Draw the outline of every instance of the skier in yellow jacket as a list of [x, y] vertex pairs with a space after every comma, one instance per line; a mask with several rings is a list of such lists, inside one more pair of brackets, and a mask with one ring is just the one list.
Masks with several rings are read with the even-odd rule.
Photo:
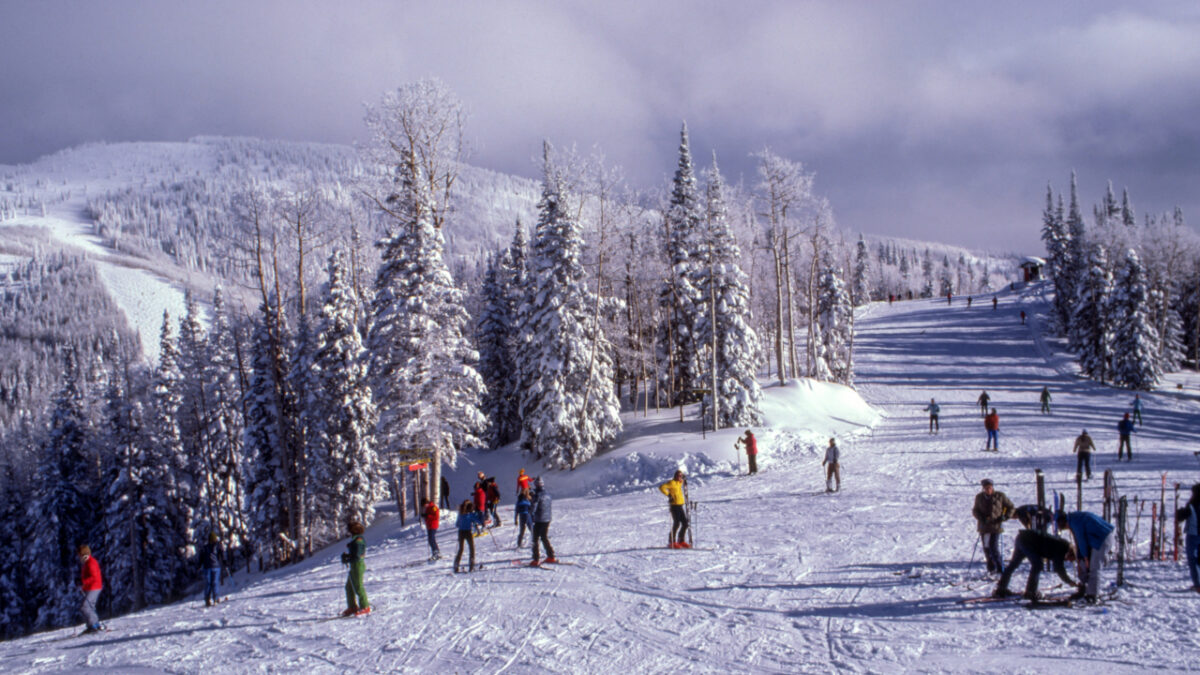
[[686, 484], [686, 477], [682, 470], [676, 470], [673, 479], [662, 484], [659, 488], [662, 493], [668, 497], [671, 515], [673, 519], [670, 548], [691, 548], [686, 541], [686, 533], [689, 523], [685, 508], [685, 496], [684, 491]]

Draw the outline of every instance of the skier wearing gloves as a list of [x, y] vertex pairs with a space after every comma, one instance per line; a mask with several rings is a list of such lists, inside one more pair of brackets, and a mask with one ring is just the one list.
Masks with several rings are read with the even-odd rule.
[[999, 543], [1000, 536], [1003, 532], [1003, 522], [1011, 518], [1016, 508], [1003, 492], [995, 491], [993, 480], [985, 478], [981, 482], [982, 491], [976, 495], [972, 512], [977, 522], [977, 529], [983, 547], [988, 573], [1001, 573], [1004, 568]]
[[1034, 504], [1017, 508], [1016, 515], [1023, 528], [1018, 534], [1015, 540], [1013, 553], [1008, 565], [1004, 570], [992, 596], [999, 598], [1011, 596], [1012, 592], [1008, 590], [1009, 581], [1016, 570], [1027, 557], [1030, 561], [1031, 567], [1023, 597], [1036, 603], [1040, 599], [1038, 593], [1039, 578], [1043, 568], [1043, 560], [1050, 560], [1055, 572], [1068, 586], [1075, 587], [1079, 585], [1068, 575], [1065, 566], [1065, 559], [1071, 546], [1065, 539], [1040, 531], [1034, 521], [1037, 513], [1042, 510]]
[[1114, 544], [1115, 536], [1115, 526], [1092, 513], [1083, 511], [1067, 513], [1060, 511], [1056, 517], [1057, 526], [1061, 529], [1069, 527], [1076, 545], [1082, 570], [1081, 575], [1086, 575], [1086, 587], [1080, 591], [1090, 605], [1097, 602], [1101, 579], [1101, 574], [1106, 555]]
[[676, 549], [681, 548], [690, 548], [686, 541], [686, 534], [689, 523], [686, 512], [684, 490], [686, 483], [686, 476], [682, 470], [677, 470], [672, 479], [659, 486], [660, 492], [668, 497], [670, 513], [672, 517], [670, 548]]
[[[829, 442], [822, 465], [826, 467], [826, 493], [840, 491], [840, 451], [836, 443], [834, 438], [830, 438]], [[833, 486], [833, 482], [836, 478], [836, 491]]]
[[515, 510], [515, 522], [519, 529], [517, 545], [519, 549], [523, 544], [525, 533], [528, 529], [531, 533], [533, 528], [531, 517], [532, 500], [529, 488], [521, 489], [518, 495]]
[[437, 504], [426, 498], [422, 500], [423, 508], [422, 514], [427, 533], [428, 542], [431, 552], [430, 562], [441, 558], [440, 553], [437, 543], [436, 537], [440, 524], [440, 510]]
[[1086, 476], [1085, 480], [1090, 480], [1091, 476], [1091, 454], [1095, 449], [1094, 443], [1084, 428], [1081, 434], [1076, 440], [1073, 447], [1073, 452], [1077, 454], [1077, 476], [1081, 475], [1086, 467]]
[[1118, 461], [1120, 461], [1123, 455], [1123, 451], [1128, 451], [1128, 461], [1132, 461], [1132, 455], [1131, 436], [1135, 431], [1134, 423], [1130, 420], [1130, 415], [1127, 411], [1122, 420], [1118, 422], [1117, 428], [1119, 433], [1119, 438]]
[[991, 399], [985, 389], [978, 398], [977, 401], [981, 409], [981, 416], [986, 417], [988, 410], [989, 403]]
[[80, 609], [84, 617], [86, 625], [84, 633], [93, 633], [104, 629], [100, 622], [96, 609], [99, 596], [103, 588], [103, 581], [101, 572], [98, 562], [91, 554], [91, 548], [87, 545], [82, 545], [77, 548], [77, 557], [81, 566], [81, 589], [84, 596]]
[[342, 554], [342, 563], [349, 566], [348, 578], [345, 586], [347, 603], [347, 609], [343, 611], [342, 616], [365, 615], [370, 613], [371, 609], [365, 589], [363, 581], [365, 570], [365, 557], [366, 545], [363, 536], [365, 529], [363, 525], [356, 521], [351, 521], [348, 525], [348, 530], [352, 537], [347, 546], [347, 552]]
[[532, 566], [538, 566], [540, 556], [539, 543], [544, 544], [547, 556], [544, 563], [557, 563], [554, 551], [548, 537], [549, 528], [552, 518], [551, 506], [552, 502], [550, 494], [546, 491], [543, 479], [539, 476], [534, 482], [535, 490], [532, 497], [532, 509], [533, 529], [532, 540], [533, 552]]
[[923, 409], [930, 413], [929, 424], [929, 433], [933, 434], [940, 430], [939, 417], [940, 407], [935, 400], [931, 398], [930, 404]]
[[984, 417], [985, 429], [987, 433], [987, 443], [985, 450], [999, 451], [998, 444], [998, 440], [999, 418], [996, 409], [992, 408], [990, 413]]
[[1192, 589], [1200, 594], [1200, 482], [1191, 487], [1191, 497], [1187, 504], [1176, 512], [1176, 520], [1185, 522], [1185, 543], [1186, 559], [1192, 583]]
[[482, 525], [481, 516], [472, 500], [464, 500], [459, 508], [456, 524], [458, 535], [458, 546], [453, 568], [454, 573], [459, 573], [462, 556], [464, 548], [464, 543], [469, 546], [469, 571], [474, 571], [475, 561], [474, 528]]
[[748, 474], [752, 475], [757, 473], [757, 452], [758, 452], [756, 439], [751, 430], [747, 429], [742, 437], [740, 437], [735, 445], [739, 445], [744, 446], [748, 461]]

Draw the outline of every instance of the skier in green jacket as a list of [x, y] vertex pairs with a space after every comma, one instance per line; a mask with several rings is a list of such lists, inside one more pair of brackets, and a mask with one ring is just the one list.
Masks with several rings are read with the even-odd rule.
[[347, 547], [347, 552], [342, 554], [342, 562], [350, 567], [346, 587], [347, 608], [341, 616], [364, 615], [371, 613], [371, 607], [363, 583], [363, 578], [365, 570], [365, 557], [366, 545], [363, 536], [364, 526], [356, 521], [351, 521], [348, 526], [349, 531], [352, 537]]

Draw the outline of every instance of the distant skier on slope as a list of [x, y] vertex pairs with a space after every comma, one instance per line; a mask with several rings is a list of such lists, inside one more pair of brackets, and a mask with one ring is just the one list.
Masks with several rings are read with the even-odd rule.
[[[822, 465], [826, 467], [826, 493], [840, 491], [840, 451], [836, 443], [834, 438], [830, 438], [829, 442]], [[834, 489], [832, 481], [836, 479], [836, 490]]]
[[981, 410], [981, 417], [986, 417], [988, 410], [988, 406], [991, 399], [985, 389], [977, 400]]
[[219, 595], [218, 590], [221, 568], [221, 549], [219, 543], [219, 538], [216, 532], [210, 532], [207, 542], [201, 550], [200, 561], [205, 584], [204, 596], [206, 608], [219, 603]]
[[347, 609], [343, 611], [342, 616], [365, 615], [372, 612], [364, 586], [365, 560], [366, 545], [363, 536], [365, 529], [363, 525], [356, 521], [351, 521], [348, 525], [348, 530], [352, 537], [347, 546], [347, 552], [342, 554], [342, 563], [349, 566], [348, 577], [345, 587], [347, 603]]
[[1050, 404], [1052, 398], [1047, 386], [1044, 386], [1040, 394], [1041, 410], [1042, 414], [1051, 414], [1051, 408]]
[[992, 408], [990, 413], [984, 417], [985, 429], [987, 433], [987, 443], [985, 450], [989, 449], [998, 452], [998, 441], [999, 419], [996, 409]]
[[973, 300], [973, 297], [969, 295], [967, 299], [967, 307], [970, 308], [972, 304]]
[[997, 308], [997, 305], [998, 301], [996, 296], [993, 296], [992, 300], [993, 310], [994, 312]]
[[1096, 449], [1093, 441], [1084, 428], [1073, 444], [1073, 453], [1077, 453], [1077, 477], [1081, 475], [1086, 467], [1086, 476], [1083, 480], [1090, 480], [1091, 476], [1091, 453]]
[[532, 502], [531, 494], [529, 488], [524, 488], [518, 495], [515, 508], [515, 523], [519, 529], [517, 544], [518, 548], [522, 547], [526, 529], [532, 533], [533, 528], [531, 516]]
[[437, 504], [426, 498], [422, 500], [422, 515], [427, 533], [427, 539], [430, 549], [430, 562], [441, 558], [436, 536], [440, 525], [440, 510]]
[[999, 545], [1000, 536], [1003, 532], [1003, 522], [1009, 519], [1015, 511], [1014, 505], [1003, 492], [995, 491], [993, 480], [986, 478], [981, 481], [982, 491], [976, 495], [972, 512], [977, 522], [977, 528], [983, 548], [988, 573], [1000, 573], [1003, 569], [1002, 556]]
[[97, 613], [97, 602], [103, 588], [103, 579], [98, 561], [91, 554], [91, 548], [87, 545], [80, 545], [77, 549], [77, 558], [81, 566], [81, 590], [84, 596], [80, 609], [85, 621], [86, 627], [84, 633], [92, 633], [104, 630]]
[[1060, 579], [1069, 586], [1078, 587], [1078, 583], [1070, 578], [1065, 567], [1065, 559], [1070, 549], [1070, 543], [1063, 538], [1039, 531], [1030, 515], [1040, 509], [1035, 504], [1017, 508], [1016, 515], [1023, 528], [1016, 537], [1012, 556], [1008, 564], [1004, 569], [993, 595], [999, 598], [1011, 596], [1012, 592], [1008, 590], [1008, 584], [1013, 574], [1026, 558], [1030, 559], [1031, 567], [1023, 597], [1034, 602], [1039, 600], [1038, 589], [1040, 573], [1043, 569], [1043, 560], [1049, 560]]
[[532, 566], [538, 566], [540, 557], [539, 544], [544, 545], [547, 556], [544, 562], [552, 564], [557, 562], [553, 548], [548, 537], [548, 533], [552, 518], [552, 501], [551, 496], [545, 488], [543, 479], [539, 476], [534, 483], [535, 488], [532, 498], [532, 517], [533, 521], [532, 546]]
[[449, 483], [445, 475], [442, 475], [440, 481], [441, 484], [440, 489], [440, 501], [439, 503], [441, 507], [448, 509], [450, 508], [450, 488]]
[[1140, 394], [1135, 394], [1135, 398], [1132, 403], [1132, 408], [1133, 420], [1139, 427], [1143, 424], [1142, 415], [1142, 401], [1140, 398]]
[[931, 398], [930, 404], [923, 409], [930, 413], [929, 424], [929, 433], [936, 433], [940, 430], [939, 417], [940, 407], [935, 400]]
[[1128, 451], [1128, 461], [1132, 461], [1132, 455], [1131, 436], [1136, 430], [1128, 412], [1127, 412], [1117, 426], [1119, 434], [1118, 462], [1123, 457], [1123, 451]]
[[1080, 576], [1086, 576], [1086, 588], [1082, 589], [1087, 602], [1094, 603], [1098, 601], [1098, 594], [1101, 583], [1101, 574], [1106, 556], [1114, 544], [1115, 530], [1114, 526], [1093, 513], [1082, 511], [1067, 513], [1060, 511], [1056, 517], [1057, 524], [1060, 530], [1069, 527], [1076, 545], [1082, 571]]
[[756, 438], [750, 429], [747, 429], [742, 437], [740, 437], [734, 445], [744, 447], [748, 461], [748, 474], [752, 475], [757, 473], [757, 464], [756, 457], [758, 452]]
[[456, 522], [456, 526], [458, 534], [458, 546], [453, 567], [454, 573], [459, 573], [462, 556], [464, 548], [464, 543], [469, 546], [469, 571], [474, 571], [475, 561], [474, 531], [477, 527], [482, 526], [482, 517], [471, 500], [464, 500], [460, 505]]
[[1185, 547], [1187, 564], [1192, 583], [1192, 589], [1200, 594], [1200, 483], [1195, 483], [1191, 489], [1191, 497], [1187, 504], [1176, 512], [1176, 520], [1185, 522]]
[[684, 487], [686, 483], [686, 476], [682, 470], [677, 470], [672, 479], [659, 486], [660, 491], [669, 499], [669, 508], [673, 523], [671, 531], [670, 548], [690, 548], [686, 541], [686, 533], [689, 523], [686, 513], [684, 493]]

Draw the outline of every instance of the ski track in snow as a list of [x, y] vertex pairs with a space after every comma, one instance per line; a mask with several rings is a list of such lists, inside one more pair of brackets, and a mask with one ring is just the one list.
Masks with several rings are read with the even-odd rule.
[[[112, 633], [68, 639], [64, 629], [0, 644], [5, 671], [50, 672], [79, 669], [119, 672], [466, 672], [506, 673], [843, 672], [950, 671], [1063, 672], [1085, 668], [1106, 672], [1194, 669], [1200, 649], [1200, 613], [1182, 564], [1133, 561], [1126, 570], [1130, 585], [1108, 606], [1028, 612], [1017, 603], [965, 606], [959, 599], [989, 594], [995, 582], [985, 578], [970, 511], [980, 478], [989, 477], [1018, 505], [1034, 501], [1034, 468], [1045, 469], [1049, 490], [1065, 490], [1074, 499], [1072, 439], [1086, 426], [1097, 440], [1093, 480], [1085, 485], [1085, 508], [1099, 512], [1104, 468], [1113, 468], [1122, 493], [1157, 499], [1162, 471], [1188, 486], [1198, 478], [1194, 447], [1196, 402], [1167, 392], [1146, 394], [1146, 425], [1136, 437], [1135, 462], [1115, 465], [1116, 423], [1133, 394], [1079, 379], [1037, 331], [1048, 309], [1040, 295], [1003, 292], [999, 307], [920, 301], [869, 305], [858, 317], [858, 388], [887, 417], [870, 435], [843, 438], [843, 490], [825, 495], [819, 455], [763, 445], [758, 476], [712, 475], [690, 487], [698, 508], [695, 551], [665, 550], [669, 520], [664, 498], [653, 488], [599, 496], [570, 496], [555, 489], [557, 473], [545, 476], [555, 500], [551, 540], [558, 555], [574, 564], [538, 569], [508, 564], [530, 553], [516, 550], [510, 497], [501, 503], [504, 526], [475, 541], [484, 570], [453, 576], [454, 531], [450, 514], [443, 518], [441, 562], [405, 566], [428, 556], [422, 531], [394, 524], [394, 509], [369, 529], [367, 589], [377, 610], [366, 618], [339, 619], [345, 578], [338, 544], [291, 568], [240, 579], [227, 604], [204, 610], [198, 598], [111, 620]], [[976, 398], [986, 388], [1001, 416], [1000, 453], [982, 452], [985, 436]], [[931, 436], [923, 408], [932, 396], [942, 405], [941, 432]], [[1039, 414], [1038, 394], [1044, 384], [1053, 392], [1053, 416]], [[1149, 525], [1141, 524], [1138, 545], [1144, 555]], [[1006, 528], [1004, 551], [1009, 554], [1016, 522]], [[1029, 567], [1026, 563], [1011, 585], [1019, 591]], [[1023, 308], [1035, 319], [1022, 327], [1016, 313]], [[1049, 591], [1060, 582], [1047, 573], [1041, 587]], [[784, 444], [787, 435], [761, 434]]]

